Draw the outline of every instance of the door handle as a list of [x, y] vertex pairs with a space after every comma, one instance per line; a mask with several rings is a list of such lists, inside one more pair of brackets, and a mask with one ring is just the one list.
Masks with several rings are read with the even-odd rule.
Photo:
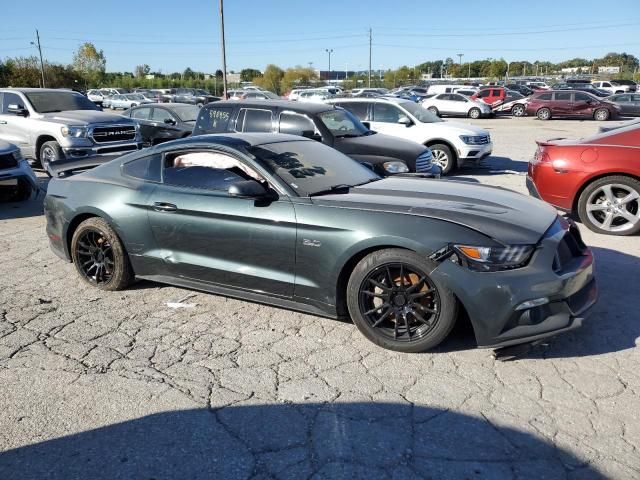
[[155, 202], [153, 206], [153, 209], [160, 212], [168, 212], [175, 211], [177, 210], [177, 206], [173, 204], [169, 203], [161, 202]]

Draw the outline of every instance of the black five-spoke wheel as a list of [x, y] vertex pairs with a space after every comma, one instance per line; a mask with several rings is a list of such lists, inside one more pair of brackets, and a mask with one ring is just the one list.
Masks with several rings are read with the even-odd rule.
[[368, 255], [357, 264], [350, 277], [347, 289], [347, 304], [352, 320], [365, 336], [374, 342], [386, 348], [406, 352], [421, 352], [434, 347], [443, 341], [451, 330], [455, 322], [457, 314], [457, 303], [452, 292], [438, 280], [426, 273], [432, 271], [437, 266], [425, 258], [411, 251], [398, 249], [387, 249], [374, 252]]
[[359, 306], [363, 316], [373, 328], [378, 328], [381, 334], [395, 340], [409, 341], [423, 337], [428, 333], [437, 322], [440, 309], [440, 301], [438, 293], [435, 287], [425, 274], [417, 269], [401, 263], [394, 263], [380, 266], [369, 273], [360, 286], [359, 299]]
[[133, 272], [126, 252], [120, 240], [115, 232], [106, 221], [100, 218], [94, 217], [81, 222], [74, 232], [71, 244], [71, 251], [72, 259], [81, 278], [86, 282], [98, 288], [105, 290], [118, 290], [126, 287], [133, 280]]

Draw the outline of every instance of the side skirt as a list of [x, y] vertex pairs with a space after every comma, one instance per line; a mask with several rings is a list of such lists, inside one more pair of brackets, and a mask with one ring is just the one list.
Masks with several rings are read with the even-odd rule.
[[327, 318], [338, 319], [337, 313], [334, 306], [328, 304], [324, 309], [319, 307], [298, 301], [228, 287], [199, 282], [194, 280], [163, 275], [143, 275], [136, 278], [205, 292], [222, 296], [234, 298], [245, 301], [273, 306], [285, 309], [314, 315]]

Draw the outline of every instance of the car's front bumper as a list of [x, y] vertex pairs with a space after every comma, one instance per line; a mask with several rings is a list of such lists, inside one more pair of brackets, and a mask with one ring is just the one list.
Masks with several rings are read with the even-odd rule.
[[464, 144], [456, 147], [458, 159], [458, 166], [462, 166], [466, 163], [474, 162], [478, 162], [490, 155], [492, 153], [493, 143], [491, 142], [483, 145], [470, 145]]
[[[580, 326], [597, 300], [597, 287], [594, 275], [593, 257], [589, 249], [585, 247], [575, 226], [559, 216], [554, 224], [540, 241], [528, 265], [514, 270], [484, 273], [472, 271], [449, 260], [445, 260], [432, 272], [454, 292], [464, 306], [473, 325], [478, 347], [497, 348], [535, 341], [553, 336]], [[525, 302], [534, 302], [531, 306]]]

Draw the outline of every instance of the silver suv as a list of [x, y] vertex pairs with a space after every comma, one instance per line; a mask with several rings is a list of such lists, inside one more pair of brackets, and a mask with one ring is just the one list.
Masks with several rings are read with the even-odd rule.
[[86, 97], [76, 92], [65, 90], [30, 88], [18, 89], [0, 89], [0, 139], [16, 144], [25, 158], [40, 164], [49, 175], [56, 175], [64, 171], [92, 167], [110, 160], [124, 153], [141, 148], [142, 142], [138, 125], [130, 119], [111, 113], [104, 112]]

